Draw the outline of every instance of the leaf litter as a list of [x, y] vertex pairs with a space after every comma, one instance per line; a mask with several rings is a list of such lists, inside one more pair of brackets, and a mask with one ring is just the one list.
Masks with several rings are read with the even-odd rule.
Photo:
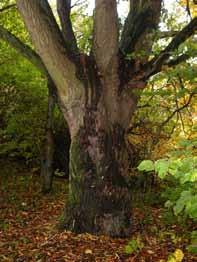
[[[142, 207], [133, 209], [133, 231], [130, 238], [124, 239], [110, 238], [106, 236], [97, 236], [89, 234], [77, 234], [67, 231], [59, 232], [56, 227], [58, 221], [62, 213], [65, 203], [66, 196], [68, 192], [65, 182], [56, 181], [54, 187], [54, 193], [44, 196], [40, 192], [39, 176], [28, 171], [5, 177], [1, 175], [0, 186], [0, 261], [17, 262], [86, 262], [163, 262], [168, 261], [169, 254], [182, 251], [184, 255], [182, 261], [190, 262], [197, 261], [197, 258], [188, 253], [186, 249], [188, 242], [183, 234], [181, 225], [172, 225], [166, 228], [161, 219], [162, 207], [148, 207], [149, 213], [151, 220], [145, 223], [145, 213]], [[131, 254], [125, 253], [125, 245], [137, 239], [143, 243], [142, 248], [136, 250]], [[21, 187], [21, 177], [24, 182]]]

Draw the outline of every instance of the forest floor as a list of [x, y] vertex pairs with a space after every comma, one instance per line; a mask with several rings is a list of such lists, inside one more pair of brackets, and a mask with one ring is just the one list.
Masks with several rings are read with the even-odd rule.
[[[114, 262], [155, 262], [180, 261], [178, 260], [168, 260], [170, 254], [179, 248], [184, 254], [184, 261], [190, 262], [197, 261], [197, 258], [188, 253], [186, 247], [188, 244], [188, 236], [193, 227], [192, 225], [187, 225], [171, 223], [170, 225], [164, 222], [167, 218], [161, 206], [142, 205], [136, 206], [133, 211], [133, 231], [131, 237], [127, 239], [114, 239], [104, 236], [96, 236], [88, 234], [83, 234], [77, 235], [70, 232], [59, 232], [56, 228], [57, 222], [61, 215], [64, 207], [68, 189], [65, 180], [55, 181], [53, 193], [43, 196], [40, 192], [40, 187], [39, 176], [33, 171], [24, 171], [24, 169], [13, 167], [7, 164], [1, 165], [0, 176], [0, 262], [21, 262], [25, 261], [50, 262], [81, 262], [85, 261]], [[129, 241], [135, 247], [132, 254], [127, 254]]]

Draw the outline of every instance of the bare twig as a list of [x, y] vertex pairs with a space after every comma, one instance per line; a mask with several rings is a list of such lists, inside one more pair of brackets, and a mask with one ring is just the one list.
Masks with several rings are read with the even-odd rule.
[[71, 7], [71, 9], [77, 6], [82, 5], [86, 3], [86, 0], [79, 0], [75, 2]]

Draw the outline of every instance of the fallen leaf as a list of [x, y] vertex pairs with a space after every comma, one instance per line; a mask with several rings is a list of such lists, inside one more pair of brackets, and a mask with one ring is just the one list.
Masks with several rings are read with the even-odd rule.
[[86, 249], [84, 253], [87, 254], [92, 254], [93, 253], [91, 249]]

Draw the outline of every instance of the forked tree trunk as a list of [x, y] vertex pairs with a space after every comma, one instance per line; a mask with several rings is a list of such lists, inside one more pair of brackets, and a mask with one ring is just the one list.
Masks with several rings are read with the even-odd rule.
[[[131, 228], [131, 198], [125, 181], [128, 174], [128, 155], [125, 144], [125, 133], [136, 104], [133, 94], [129, 92], [121, 81], [119, 73], [118, 22], [117, 18], [116, 1], [97, 1], [95, 17], [95, 33], [93, 49], [94, 56], [78, 55], [72, 56], [64, 42], [49, 6], [45, 0], [40, 1], [36, 0], [32, 1], [18, 0], [18, 7], [23, 16], [36, 48], [56, 85], [60, 105], [64, 116], [69, 126], [71, 138], [70, 161], [70, 186], [69, 197], [63, 223], [66, 228], [78, 232], [88, 232], [113, 236], [124, 236], [129, 235]], [[36, 20], [33, 15], [37, 16]], [[102, 29], [107, 26], [106, 30]]]

